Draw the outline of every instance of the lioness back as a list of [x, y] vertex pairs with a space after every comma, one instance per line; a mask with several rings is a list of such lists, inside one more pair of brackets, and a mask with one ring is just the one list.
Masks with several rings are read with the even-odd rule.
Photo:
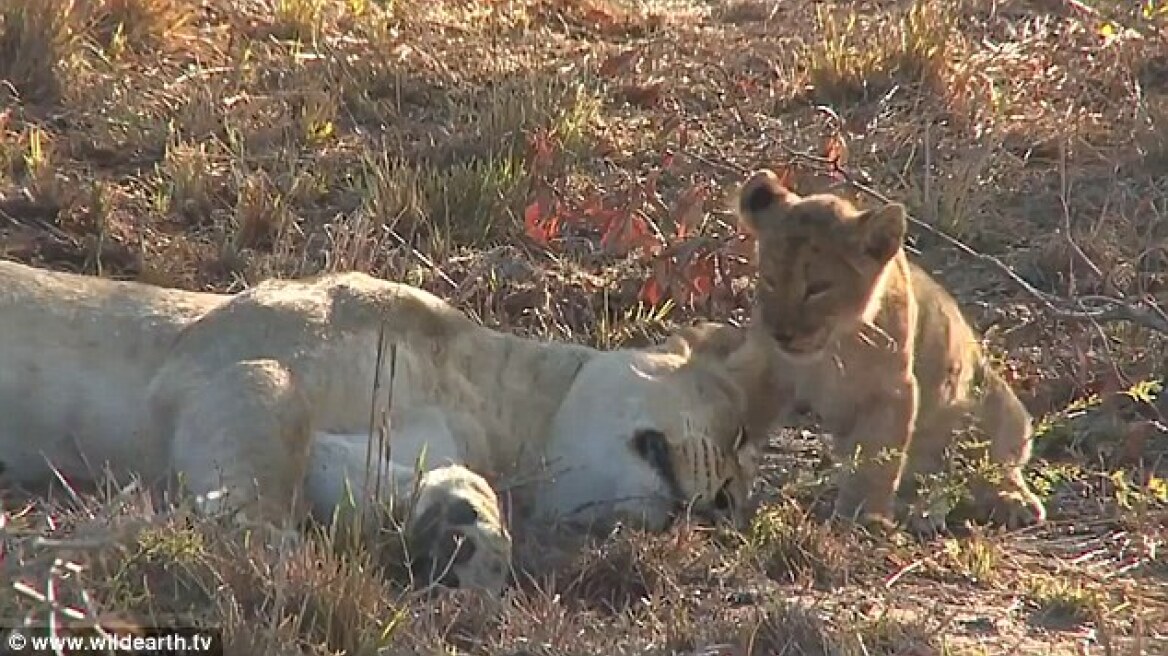
[[90, 474], [88, 465], [78, 454], [74, 441], [83, 433], [108, 438], [93, 446], [98, 452], [127, 457], [119, 462], [152, 462], [142, 454], [152, 445], [134, 445], [124, 438], [137, 430], [133, 421], [144, 403], [144, 390], [155, 367], [164, 359], [173, 339], [192, 321], [224, 300], [219, 295], [188, 292], [40, 269], [9, 261], [0, 261], [0, 444], [5, 448], [0, 458], [6, 471], [0, 479], [19, 482], [24, 473], [34, 477], [44, 470], [46, 458], [55, 457], [54, 464], [66, 474]]
[[[742, 187], [738, 210], [741, 220], [756, 235], [759, 273], [753, 327], [768, 334], [788, 362], [790, 402], [814, 409], [835, 437], [842, 458], [859, 458], [854, 474], [842, 484], [836, 512], [886, 523], [894, 508], [896, 491], [911, 498], [918, 475], [939, 472], [959, 436], [973, 432], [975, 438], [988, 440], [987, 459], [1001, 470], [1000, 476], [975, 477], [972, 491], [979, 514], [1012, 525], [1033, 523], [1046, 517], [1041, 503], [1023, 481], [1021, 469], [1030, 456], [1030, 416], [1002, 378], [989, 365], [976, 335], [951, 294], [919, 265], [909, 262], [902, 246], [908, 223], [903, 205], [893, 203], [864, 212], [842, 197], [823, 193], [801, 197], [785, 188], [774, 173], [765, 169], [754, 174]], [[941, 519], [934, 508], [925, 523], [936, 525]]]

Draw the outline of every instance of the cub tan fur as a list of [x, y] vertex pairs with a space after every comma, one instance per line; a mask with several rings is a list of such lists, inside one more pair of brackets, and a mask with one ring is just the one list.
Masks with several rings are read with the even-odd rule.
[[[894, 203], [863, 212], [844, 199], [826, 193], [801, 197], [786, 189], [771, 170], [754, 173], [741, 188], [737, 210], [743, 222], [757, 237], [759, 275], [753, 326], [773, 338], [785, 363], [781, 369], [790, 406], [812, 409], [835, 438], [841, 458], [859, 457], [854, 472], [841, 481], [836, 513], [887, 525], [897, 513], [899, 499], [912, 498], [918, 475], [941, 472], [947, 452], [964, 432], [972, 430], [974, 439], [988, 441], [988, 449], [972, 454], [985, 456], [999, 475], [976, 476], [971, 489], [979, 516], [1017, 527], [1045, 520], [1044, 506], [1024, 481], [1022, 469], [1031, 455], [1031, 417], [1009, 387], [986, 360], [978, 339], [950, 294], [922, 269], [908, 260], [902, 246], [907, 227], [904, 206]], [[948, 508], [930, 517], [916, 514], [910, 521], [923, 529], [940, 528]]]
[[[483, 327], [426, 291], [356, 273], [331, 274], [305, 280], [269, 280], [236, 295], [198, 293], [51, 271], [0, 260], [0, 486], [44, 486], [58, 471], [73, 484], [91, 483], [104, 468], [117, 477], [134, 476], [163, 485], [180, 476], [201, 510], [287, 530], [305, 514], [328, 522], [335, 511], [369, 513], [377, 503], [418, 493], [405, 527], [415, 565], [448, 574], [443, 582], [498, 592], [506, 581], [512, 544], [491, 480], [526, 480], [536, 513], [546, 518], [629, 522], [660, 530], [683, 508], [740, 524], [757, 463], [757, 442], [747, 436], [764, 435], [768, 412], [751, 405], [769, 395], [750, 388], [772, 380], [773, 347], [743, 330], [721, 325], [687, 329], [654, 348], [609, 351], [522, 338]], [[388, 416], [390, 454], [366, 471], [370, 417]], [[371, 499], [370, 475], [384, 476], [381, 499]], [[413, 466], [425, 452], [419, 478]]]

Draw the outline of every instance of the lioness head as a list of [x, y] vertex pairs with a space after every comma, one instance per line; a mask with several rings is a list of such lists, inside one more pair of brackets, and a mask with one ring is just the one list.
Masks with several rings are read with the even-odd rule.
[[776, 341], [781, 351], [793, 357], [816, 357], [837, 337], [871, 320], [879, 304], [883, 283], [890, 262], [900, 251], [907, 228], [905, 207], [893, 202], [877, 209], [862, 211], [843, 198], [824, 193], [800, 197], [782, 185], [774, 172], [764, 169], [753, 174], [741, 188], [737, 208], [740, 219], [757, 239], [759, 276], [755, 302], [755, 318]]
[[653, 349], [600, 352], [583, 367], [557, 413], [547, 453], [558, 460], [554, 484], [546, 487], [536, 502], [548, 512], [605, 527], [612, 518], [659, 531], [681, 516], [740, 527], [747, 521], [751, 487], [758, 473], [762, 434], [755, 434], [750, 385], [769, 379], [767, 348], [746, 343], [747, 330], [724, 326], [713, 329], [687, 329]]

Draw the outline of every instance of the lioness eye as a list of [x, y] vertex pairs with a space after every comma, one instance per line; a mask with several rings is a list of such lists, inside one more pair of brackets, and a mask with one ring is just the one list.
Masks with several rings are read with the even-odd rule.
[[805, 298], [809, 299], [822, 294], [829, 290], [831, 286], [830, 282], [823, 281], [817, 281], [808, 284], [805, 293]]

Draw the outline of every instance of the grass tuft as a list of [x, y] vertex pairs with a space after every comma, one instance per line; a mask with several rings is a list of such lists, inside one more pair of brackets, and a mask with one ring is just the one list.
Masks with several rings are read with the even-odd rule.
[[1095, 589], [1084, 585], [1081, 581], [1064, 579], [1060, 577], [1041, 576], [1027, 582], [1027, 597], [1034, 606], [1034, 621], [1047, 626], [1072, 626], [1090, 621], [1100, 616], [1106, 605], [1106, 595]]
[[896, 83], [943, 85], [949, 60], [955, 56], [959, 42], [954, 33], [956, 15], [950, 4], [936, 0], [915, 0], [905, 15], [898, 19], [883, 17], [869, 18], [850, 10], [845, 14], [818, 4], [816, 16], [820, 39], [804, 53], [807, 77], [818, 102], [843, 103], [878, 99]]
[[60, 67], [75, 39], [69, 22], [70, 12], [56, 5], [35, 0], [7, 0], [0, 11], [0, 80], [8, 83], [2, 92], [13, 91], [21, 102], [38, 104], [54, 102], [59, 96], [61, 91]]
[[857, 545], [850, 537], [834, 533], [831, 527], [818, 521], [804, 510], [790, 503], [784, 503], [761, 510], [753, 521], [746, 538], [745, 552], [756, 559], [770, 578], [785, 583], [801, 583], [809, 581], [821, 586], [845, 585], [850, 577], [851, 562], [850, 553]]

